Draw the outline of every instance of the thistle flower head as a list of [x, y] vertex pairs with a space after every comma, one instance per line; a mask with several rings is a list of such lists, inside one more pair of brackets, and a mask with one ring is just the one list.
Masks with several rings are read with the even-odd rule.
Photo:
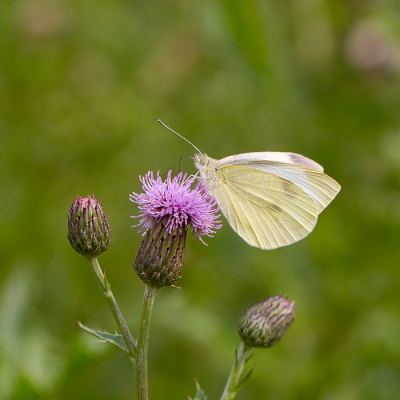
[[71, 205], [68, 217], [68, 232], [67, 237], [72, 247], [80, 254], [88, 258], [97, 256], [106, 251], [111, 242], [110, 233], [110, 229], [106, 214], [102, 212], [102, 207], [98, 200], [89, 196], [85, 198], [81, 197], [77, 197], [75, 201]]
[[220, 226], [217, 213], [218, 207], [215, 200], [208, 194], [208, 190], [198, 182], [194, 184], [195, 180], [181, 173], [172, 178], [170, 170], [164, 182], [158, 172], [156, 178], [151, 171], [140, 178], [144, 194], [131, 193], [130, 200], [138, 204], [140, 215], [132, 218], [140, 218], [138, 225], [144, 232], [144, 238], [135, 260], [134, 265], [135, 270], [141, 279], [147, 284], [154, 287], [173, 285], [179, 277], [182, 268], [187, 232], [189, 228], [198, 239], [204, 243], [202, 236], [212, 236]]
[[270, 297], [264, 301], [257, 304], [248, 310], [245, 316], [239, 321], [238, 332], [243, 342], [252, 347], [270, 347], [277, 343], [283, 336], [295, 318], [294, 312], [295, 310], [294, 303], [279, 295], [274, 297]]
[[165, 226], [166, 231], [170, 234], [174, 231], [181, 232], [190, 227], [194, 235], [204, 243], [201, 236], [212, 236], [221, 225], [216, 214], [218, 207], [216, 202], [208, 193], [208, 189], [203, 186], [198, 181], [192, 189], [195, 178], [187, 178], [186, 174], [179, 173], [176, 177], [171, 177], [173, 171], [168, 171], [167, 180], [163, 181], [159, 174], [155, 178], [153, 172], [148, 172], [145, 176], [140, 178], [144, 193], [138, 194], [133, 192], [130, 196], [131, 201], [137, 203], [140, 211], [139, 215], [132, 218], [140, 218], [139, 224], [146, 232], [161, 223]]

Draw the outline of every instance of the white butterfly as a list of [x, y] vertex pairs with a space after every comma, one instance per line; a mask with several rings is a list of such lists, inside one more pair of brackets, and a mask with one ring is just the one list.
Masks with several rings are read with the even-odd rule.
[[202, 180], [218, 203], [222, 212], [233, 229], [250, 245], [263, 249], [273, 249], [291, 244], [304, 238], [311, 232], [317, 223], [318, 215], [323, 211], [339, 192], [341, 188], [337, 182], [323, 172], [323, 167], [311, 159], [295, 153], [269, 152], [244, 153], [227, 157], [220, 160], [213, 159], [202, 153], [192, 144], [199, 153], [195, 155], [195, 165], [199, 172]]

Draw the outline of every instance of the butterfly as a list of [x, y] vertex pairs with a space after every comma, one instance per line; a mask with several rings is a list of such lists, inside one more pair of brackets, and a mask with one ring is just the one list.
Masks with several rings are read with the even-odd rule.
[[[194, 158], [195, 165], [199, 172], [200, 178], [216, 200], [223, 214], [230, 225], [237, 234], [250, 245], [262, 249], [273, 249], [289, 245], [306, 237], [315, 227], [319, 214], [324, 210], [340, 191], [341, 187], [334, 179], [324, 173], [323, 167], [311, 159], [296, 153], [274, 152], [262, 152], [246, 153], [229, 156], [219, 160], [214, 159], [203, 153], [189, 142], [198, 152]], [[179, 136], [188, 142], [186, 138], [173, 131]]]

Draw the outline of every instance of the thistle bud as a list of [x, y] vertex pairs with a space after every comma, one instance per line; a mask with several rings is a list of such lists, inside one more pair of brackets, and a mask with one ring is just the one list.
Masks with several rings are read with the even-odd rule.
[[87, 258], [97, 257], [107, 249], [111, 242], [110, 235], [110, 229], [106, 214], [103, 213], [101, 205], [96, 199], [89, 196], [85, 198], [81, 197], [77, 197], [70, 207], [68, 218], [68, 232], [67, 236], [70, 243], [74, 250]]
[[294, 303], [279, 295], [274, 297], [270, 297], [264, 301], [257, 304], [248, 310], [246, 314], [239, 322], [238, 331], [241, 338], [244, 343], [252, 347], [270, 347], [277, 343], [283, 336], [295, 318], [294, 312], [295, 310]]
[[183, 264], [183, 258], [186, 240], [186, 229], [179, 230], [169, 233], [162, 222], [153, 228], [147, 231], [142, 242], [134, 263], [135, 270], [139, 277], [147, 284], [153, 287], [172, 286], [180, 277]]

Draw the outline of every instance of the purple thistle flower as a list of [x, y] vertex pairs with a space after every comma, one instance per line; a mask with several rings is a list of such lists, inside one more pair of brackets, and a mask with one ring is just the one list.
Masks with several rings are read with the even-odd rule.
[[220, 221], [218, 221], [219, 215], [215, 215], [219, 208], [216, 202], [208, 193], [208, 189], [199, 182], [192, 189], [191, 187], [196, 178], [188, 178], [186, 174], [179, 173], [176, 177], [171, 178], [172, 171], [169, 171], [166, 180], [162, 181], [158, 171], [156, 179], [152, 172], [148, 172], [144, 177], [140, 177], [144, 193], [140, 194], [134, 193], [130, 194], [130, 200], [138, 204], [140, 215], [132, 218], [140, 218], [140, 223], [134, 226], [140, 226], [147, 231], [151, 229], [162, 221], [169, 235], [174, 231], [180, 232], [190, 226], [193, 233], [198, 239], [204, 243], [202, 236], [213, 236], [216, 230], [221, 227]]
[[134, 263], [135, 270], [139, 277], [149, 286], [158, 287], [173, 285], [180, 276], [182, 267], [188, 226], [198, 239], [204, 243], [202, 236], [212, 236], [221, 226], [217, 213], [218, 209], [216, 201], [208, 194], [208, 190], [198, 182], [191, 188], [196, 179], [192, 178], [187, 179], [187, 175], [180, 173], [175, 177], [171, 177], [172, 172], [169, 170], [166, 181], [162, 180], [159, 174], [155, 178], [153, 172], [148, 172], [145, 176], [140, 178], [144, 193], [138, 194], [133, 192], [130, 196], [130, 200], [138, 204], [140, 214], [132, 218], [141, 218], [136, 226], [140, 226], [145, 237], [142, 242]]

